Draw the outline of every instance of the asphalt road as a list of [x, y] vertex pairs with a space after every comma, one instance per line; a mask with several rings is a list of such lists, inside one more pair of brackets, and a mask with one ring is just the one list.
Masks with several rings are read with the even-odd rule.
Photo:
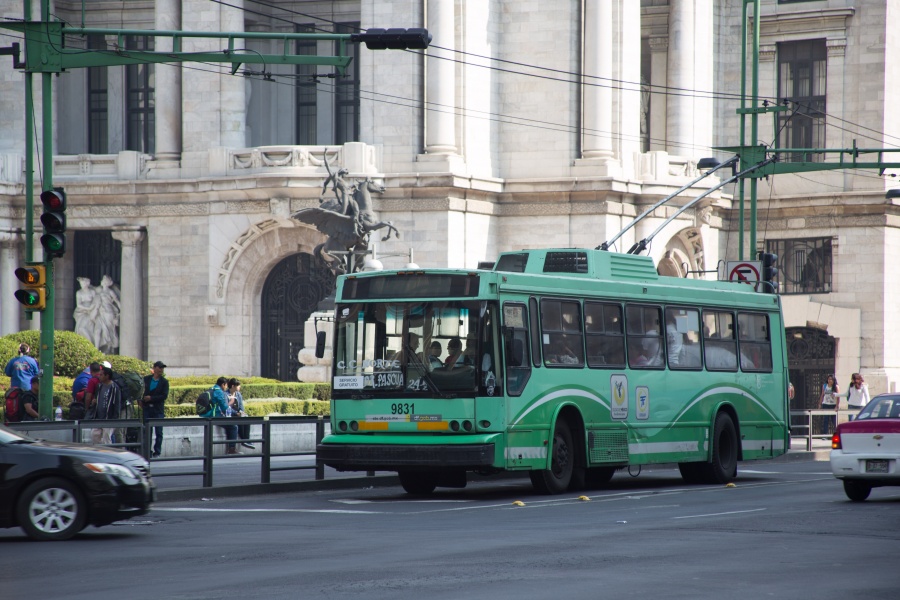
[[607, 489], [585, 495], [540, 496], [525, 478], [471, 483], [466, 489], [441, 491], [426, 499], [409, 498], [399, 487], [367, 487], [222, 498], [158, 503], [146, 517], [99, 529], [91, 528], [65, 543], [33, 543], [16, 530], [0, 530], [0, 598], [83, 599], [351, 598], [381, 599], [705, 598], [890, 599], [900, 597], [900, 573], [895, 556], [900, 545], [900, 488], [878, 488], [866, 503], [849, 503], [825, 462], [775, 463], [743, 463], [736, 487], [684, 485], [675, 469], [644, 470], [637, 478], [618, 472]]

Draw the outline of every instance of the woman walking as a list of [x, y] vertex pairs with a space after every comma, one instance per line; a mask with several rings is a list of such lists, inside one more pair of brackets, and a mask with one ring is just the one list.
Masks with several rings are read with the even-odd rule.
[[824, 416], [823, 433], [832, 433], [836, 424], [837, 411], [839, 407], [839, 403], [836, 396], [839, 392], [839, 387], [833, 374], [829, 374], [826, 379], [826, 382], [823, 384], [819, 402], [819, 408], [823, 410], [832, 409], [836, 412], [834, 417], [828, 416]]

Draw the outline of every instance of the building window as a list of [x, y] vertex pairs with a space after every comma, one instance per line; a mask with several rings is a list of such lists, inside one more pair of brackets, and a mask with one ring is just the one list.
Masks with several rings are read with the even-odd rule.
[[[337, 76], [335, 87], [335, 138], [334, 143], [338, 145], [348, 142], [358, 141], [359, 135], [359, 116], [360, 112], [359, 79], [358, 44], [346, 44], [346, 51], [353, 59], [343, 76]], [[335, 33], [352, 33], [360, 31], [359, 23], [338, 23], [335, 28]]]
[[[296, 89], [296, 143], [300, 145], [315, 145], [317, 141], [317, 82], [315, 76], [317, 69], [317, 65], [296, 65], [297, 84]], [[297, 40], [296, 47], [296, 54], [304, 56], [317, 56], [317, 40]], [[314, 33], [316, 27], [312, 24], [297, 25], [296, 33]]]
[[[154, 69], [152, 64], [139, 64], [126, 66], [126, 149], [153, 155], [155, 150], [154, 77]], [[127, 49], [153, 51], [153, 38], [148, 36], [126, 36], [125, 43]]]
[[786, 294], [830, 293], [832, 289], [832, 238], [811, 238], [809, 239], [779, 240], [767, 240], [766, 245], [767, 252], [778, 254], [778, 293]]
[[[826, 76], [826, 44], [824, 39], [778, 43], [778, 100], [790, 100], [789, 110], [778, 115], [779, 132], [778, 146], [782, 148], [825, 148]], [[780, 155], [782, 160], [794, 162], [821, 162], [825, 157], [820, 153], [792, 153]]]
[[[89, 67], [88, 72], [88, 152], [92, 154], [108, 154], [108, 74], [107, 67]], [[88, 49], [105, 50], [106, 46], [103, 35], [90, 35], [88, 39]]]

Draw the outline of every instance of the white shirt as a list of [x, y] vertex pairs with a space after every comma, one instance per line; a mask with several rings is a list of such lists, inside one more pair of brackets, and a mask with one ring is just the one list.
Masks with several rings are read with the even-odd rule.
[[838, 395], [848, 398], [848, 404], [850, 408], [861, 408], [867, 404], [870, 400], [867, 386], [864, 382], [858, 389], [855, 385], [851, 385], [848, 392]]

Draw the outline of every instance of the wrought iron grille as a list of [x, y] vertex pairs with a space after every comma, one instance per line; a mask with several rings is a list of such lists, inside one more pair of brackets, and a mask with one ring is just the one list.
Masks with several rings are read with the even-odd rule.
[[778, 293], [785, 294], [831, 293], [832, 289], [832, 238], [810, 238], [812, 239], [768, 240], [766, 244], [767, 252], [778, 254]]
[[304, 325], [321, 300], [334, 291], [334, 276], [309, 254], [301, 253], [286, 257], [274, 267], [265, 282], [262, 293], [261, 362], [261, 376], [285, 381], [297, 381], [297, 368], [302, 366], [298, 359], [298, 352], [305, 347]]
[[[828, 376], [835, 373], [835, 338], [820, 329], [803, 327], [786, 329], [786, 339], [788, 351], [789, 377], [795, 388], [795, 395], [790, 406], [791, 410], [802, 410], [817, 409], [823, 384]], [[830, 420], [823, 417], [814, 419], [814, 434], [823, 433]], [[798, 419], [794, 424], [806, 424], [806, 419]]]

